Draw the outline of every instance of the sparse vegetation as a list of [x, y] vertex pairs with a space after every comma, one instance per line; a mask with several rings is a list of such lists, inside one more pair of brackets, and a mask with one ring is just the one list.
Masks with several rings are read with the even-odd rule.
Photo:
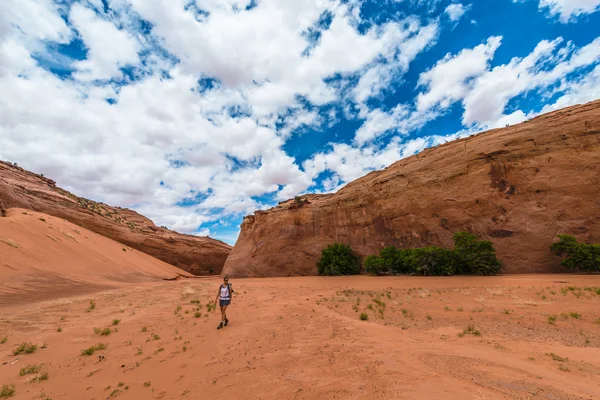
[[513, 312], [509, 309], [504, 309], [503, 312], [504, 314], [509, 315]]
[[466, 336], [464, 335], [481, 336], [481, 332], [474, 327], [473, 325], [469, 325], [468, 327], [463, 330], [463, 332], [459, 333], [458, 336], [461, 337]]
[[62, 332], [62, 328], [60, 326], [57, 328], [57, 332], [60, 332], [58, 333]]
[[100, 343], [83, 350], [81, 353], [82, 356], [89, 356], [93, 355], [95, 351], [104, 350], [108, 347], [106, 346], [108, 345]]
[[3, 336], [5, 337], [0, 338], [0, 344], [3, 344], [7, 342], [8, 338], [9, 337]]
[[199, 318], [201, 317], [201, 313], [199, 312], [195, 312], [194, 315], [195, 318]]
[[427, 314], [426, 317], [427, 320], [432, 320], [432, 319], [431, 315]]
[[321, 258], [317, 264], [319, 275], [335, 276], [338, 275], [355, 275], [359, 273], [361, 266], [358, 258], [349, 245], [341, 243], [334, 243], [323, 249]]
[[364, 312], [360, 314], [360, 320], [364, 321], [368, 320], [368, 314]]
[[87, 312], [89, 312], [95, 309], [96, 305], [96, 304], [94, 300], [90, 300], [88, 308], [86, 311]]
[[15, 395], [15, 386], [14, 384], [8, 385], [4, 384], [0, 390], [0, 398], [7, 398], [11, 397]]
[[575, 237], [570, 235], [558, 235], [559, 241], [552, 244], [550, 248], [553, 254], [561, 257], [565, 257], [561, 263], [563, 266], [573, 270], [589, 272], [600, 272], [600, 244], [591, 244], [579, 243]]
[[548, 318], [548, 323], [551, 325], [555, 325], [556, 323], [557, 316], [555, 315], [549, 315]]
[[597, 325], [600, 325], [600, 318], [598, 318], [593, 322]]
[[577, 319], [581, 319], [581, 314], [576, 312], [570, 312], [569, 314], [572, 318]]
[[111, 332], [110, 328], [105, 328], [101, 330], [100, 335], [103, 336], [107, 336], [111, 334]]
[[39, 382], [49, 379], [48, 378], [48, 374], [47, 372], [44, 372], [40, 373], [31, 379], [30, 382], [40, 383]]
[[560, 364], [558, 368], [560, 371], [565, 372], [569, 372], [570, 370], [570, 368], [569, 367], [562, 364]]
[[150, 381], [146, 381], [144, 384], [145, 387], [148, 387], [152, 384], [151, 383]]
[[19, 373], [19, 376], [24, 376], [26, 375], [38, 373], [41, 369], [41, 366], [39, 365], [30, 365], [21, 369]]
[[113, 319], [112, 324], [113, 326], [117, 325], [122, 321], [119, 319]]
[[37, 351], [38, 347], [35, 345], [29, 342], [25, 342], [20, 345], [13, 351], [13, 355], [27, 354], [31, 354]]
[[147, 326], [144, 326], [141, 328], [141, 332], [146, 332], [147, 330]]
[[561, 362], [565, 362], [568, 361], [568, 358], [559, 356], [554, 353], [546, 353], [546, 355], [550, 357], [555, 361]]

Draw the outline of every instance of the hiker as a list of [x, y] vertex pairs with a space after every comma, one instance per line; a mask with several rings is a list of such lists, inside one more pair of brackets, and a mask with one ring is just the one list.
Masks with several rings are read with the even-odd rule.
[[224, 277], [224, 282], [219, 288], [215, 302], [216, 303], [218, 298], [221, 312], [221, 321], [217, 329], [220, 329], [228, 325], [228, 320], [226, 315], [226, 311], [227, 307], [231, 304], [231, 300], [233, 292], [231, 285], [227, 276]]

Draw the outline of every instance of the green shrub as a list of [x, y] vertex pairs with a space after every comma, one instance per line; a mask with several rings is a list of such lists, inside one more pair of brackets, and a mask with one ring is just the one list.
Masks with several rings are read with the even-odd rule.
[[435, 276], [445, 276], [457, 274], [457, 255], [451, 250], [431, 246], [428, 247], [413, 249], [412, 250], [407, 258], [411, 270], [420, 275]]
[[100, 350], [105, 350], [107, 346], [106, 344], [99, 343], [99, 344], [92, 346], [86, 349], [82, 350], [81, 355], [84, 356], [89, 356], [93, 355], [94, 352]]
[[326, 275], [330, 276], [341, 275], [357, 275], [360, 271], [360, 263], [358, 257], [355, 255], [350, 246], [342, 243], [335, 243], [322, 250], [322, 254], [321, 258], [317, 264], [319, 275]]
[[385, 274], [390, 271], [385, 265], [384, 260], [381, 256], [371, 255], [365, 258], [363, 265], [366, 272], [373, 275]]
[[378, 256], [372, 255], [367, 257], [364, 262], [364, 267], [367, 273], [376, 274], [392, 273], [397, 274], [413, 274], [435, 276], [447, 276], [462, 273], [466, 274], [489, 275], [497, 274], [500, 270], [500, 263], [496, 257], [495, 250], [491, 242], [478, 240], [476, 236], [466, 232], [459, 232], [454, 235], [455, 246], [453, 250], [432, 246], [408, 249], [399, 249], [392, 246], [384, 248]]
[[27, 354], [31, 354], [37, 351], [37, 345], [35, 345], [29, 342], [25, 342], [20, 345], [13, 351], [13, 355]]
[[570, 235], [558, 235], [559, 241], [551, 245], [550, 248], [553, 254], [561, 257], [566, 256], [561, 263], [561, 265], [573, 270], [589, 272], [600, 272], [600, 245], [596, 244], [592, 244], [578, 243], [576, 238]]
[[8, 385], [4, 384], [0, 390], [0, 398], [8, 398], [14, 396], [15, 392], [15, 386], [14, 384]]
[[363, 313], [360, 314], [360, 320], [364, 321], [368, 320], [368, 314], [363, 312]]
[[484, 275], [493, 275], [499, 273], [501, 264], [497, 258], [492, 242], [488, 241], [478, 240], [476, 236], [467, 232], [459, 232], [454, 235], [454, 251], [457, 257], [457, 260], [460, 266], [460, 272], [469, 274]]

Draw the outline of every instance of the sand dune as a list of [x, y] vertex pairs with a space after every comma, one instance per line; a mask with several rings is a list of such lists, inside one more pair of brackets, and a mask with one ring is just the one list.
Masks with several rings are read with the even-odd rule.
[[[0, 380], [0, 384], [14, 385], [15, 399], [253, 399], [447, 399], [451, 400], [568, 399], [600, 399], [600, 276], [548, 275], [524, 275], [516, 276], [427, 278], [409, 277], [361, 277], [339, 278], [308, 277], [232, 280], [236, 293], [229, 314], [231, 325], [217, 332], [218, 313], [206, 310], [208, 301], [213, 300], [219, 280], [213, 278], [135, 284], [89, 296], [49, 301], [18, 307], [0, 307], [0, 338], [7, 337], [0, 350]], [[24, 341], [38, 346], [34, 353], [13, 355], [13, 351]], [[99, 344], [107, 345], [90, 356], [81, 355], [83, 350]], [[40, 371], [20, 376], [21, 369], [36, 365]], [[90, 299], [95, 301], [96, 307], [88, 312]], [[364, 322], [359, 317], [363, 312], [369, 318]]]
[[175, 279], [179, 277], [192, 277], [188, 273], [143, 253], [128, 247], [59, 218], [22, 209], [8, 209], [7, 217], [0, 218], [0, 305], [27, 303], [38, 300], [81, 294], [119, 286], [126, 283], [154, 281], [164, 279]]

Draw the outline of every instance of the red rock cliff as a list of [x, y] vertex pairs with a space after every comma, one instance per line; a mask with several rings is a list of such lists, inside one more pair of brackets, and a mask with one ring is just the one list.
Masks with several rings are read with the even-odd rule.
[[291, 200], [267, 211], [259, 211], [243, 220], [240, 236], [225, 264], [222, 272], [231, 276], [280, 276], [317, 274], [316, 265], [323, 247], [336, 241], [348, 243], [362, 256], [378, 253], [384, 246], [412, 247], [430, 245], [451, 247], [453, 232], [467, 230], [494, 242], [505, 273], [547, 272], [560, 270], [560, 260], [550, 254], [548, 248], [558, 233], [572, 234], [584, 241], [600, 243], [600, 100], [585, 105], [566, 108], [508, 128], [494, 130], [425, 150], [417, 155], [398, 161], [382, 171], [375, 171], [347, 185], [336, 194], [303, 196], [301, 202]]
[[42, 176], [25, 170], [15, 165], [0, 161], [0, 217], [4, 215], [6, 209], [16, 207], [33, 210], [62, 218], [70, 222], [139, 250], [196, 275], [220, 273], [226, 258], [231, 250], [231, 246], [211, 238], [186, 235], [155, 226], [151, 220], [131, 210], [107, 205], [76, 196], [56, 186], [55, 182]]

